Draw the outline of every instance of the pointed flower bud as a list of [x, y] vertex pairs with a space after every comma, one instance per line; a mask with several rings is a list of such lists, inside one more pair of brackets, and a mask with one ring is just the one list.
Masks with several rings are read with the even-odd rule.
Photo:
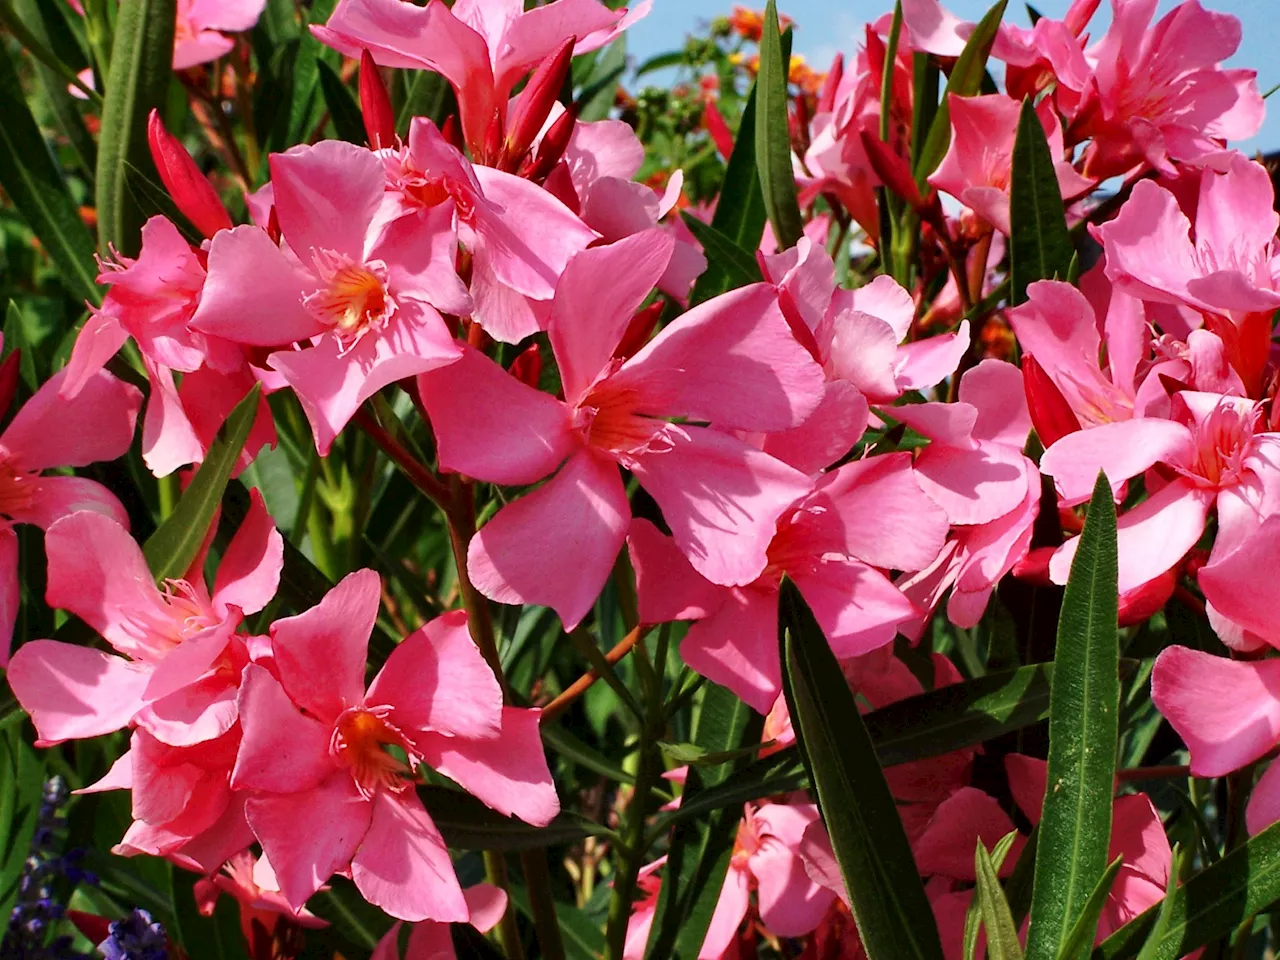
[[9, 409], [14, 397], [19, 377], [20, 369], [21, 352], [20, 348], [14, 348], [0, 365], [0, 415]]
[[654, 331], [666, 303], [660, 299], [635, 314], [629, 324], [614, 353], [615, 357], [621, 360], [627, 360], [645, 346]]
[[502, 140], [503, 122], [501, 114], [495, 108], [486, 131], [483, 147], [482, 162], [486, 165], [495, 166], [502, 150]]
[[375, 149], [392, 146], [396, 140], [395, 117], [386, 88], [372, 56], [365, 48], [361, 54], [361, 61], [359, 73], [359, 92], [364, 124], [369, 145]]
[[538, 388], [542, 367], [541, 357], [537, 344], [532, 344], [517, 356], [509, 368], [509, 372], [520, 381], [534, 389]]
[[148, 118], [148, 139], [151, 155], [164, 185], [180, 212], [206, 237], [211, 237], [220, 230], [232, 228], [231, 218], [217, 193], [179, 141], [164, 127], [157, 110], [153, 109]]
[[703, 124], [721, 157], [727, 161], [731, 154], [734, 146], [733, 136], [727, 124], [714, 101], [709, 100], [704, 104], [703, 113]]
[[922, 195], [918, 184], [907, 162], [901, 157], [886, 143], [875, 136], [864, 131], [860, 131], [859, 135], [871, 166], [876, 175], [889, 190], [907, 202], [917, 211], [922, 211], [926, 205], [926, 200]]
[[1059, 389], [1034, 357], [1028, 354], [1022, 357], [1022, 370], [1026, 397], [1033, 426], [1043, 446], [1047, 449], [1059, 439], [1082, 428], [1074, 412]]
[[518, 99], [508, 123], [508, 133], [503, 152], [503, 168], [511, 170], [517, 168], [542, 128], [567, 79], [571, 65], [575, 38], [569, 37], [548, 57], [535, 70]]
[[818, 96], [817, 113], [828, 113], [833, 111], [836, 93], [842, 79], [843, 71], [843, 57], [842, 53], [836, 53], [834, 57]]
[[547, 177], [563, 157], [576, 125], [576, 108], [572, 107], [563, 112], [551, 126], [542, 139], [535, 159], [527, 173], [521, 173], [525, 178], [535, 182], [541, 182]]
[[450, 114], [445, 119], [440, 129], [442, 137], [451, 145], [460, 152], [465, 152], [466, 147], [462, 136], [457, 114]]

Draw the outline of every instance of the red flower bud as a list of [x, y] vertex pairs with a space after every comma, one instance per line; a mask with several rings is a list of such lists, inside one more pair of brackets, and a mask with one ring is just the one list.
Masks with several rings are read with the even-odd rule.
[[1177, 569], [1176, 567], [1119, 596], [1118, 625], [1124, 627], [1142, 623], [1164, 607], [1174, 591], [1177, 581]]
[[538, 389], [542, 366], [541, 356], [537, 344], [532, 344], [518, 355], [509, 367], [509, 372], [519, 380], [534, 389]]
[[614, 352], [616, 358], [624, 360], [629, 358], [640, 350], [649, 340], [665, 306], [663, 300], [658, 300], [634, 315]]
[[563, 41], [559, 48], [542, 62], [531, 76], [515, 105], [508, 123], [508, 133], [502, 155], [504, 169], [513, 170], [517, 168], [545, 123], [564, 85], [571, 66], [575, 38], [571, 37]]
[[166, 130], [157, 111], [153, 109], [148, 118], [148, 139], [151, 155], [164, 185], [180, 212], [206, 237], [211, 237], [221, 229], [231, 229], [232, 223], [230, 216], [217, 193], [179, 141]]
[[722, 157], [728, 161], [734, 147], [734, 141], [733, 136], [727, 124], [715, 103], [709, 100], [704, 104], [703, 117], [703, 125]]
[[843, 72], [843, 57], [842, 53], [836, 53], [819, 93], [817, 107], [817, 113], [824, 113], [831, 112], [834, 108], [836, 93], [841, 81]]
[[388, 93], [372, 56], [365, 48], [361, 54], [361, 61], [359, 73], [359, 92], [364, 124], [369, 145], [374, 149], [392, 146], [396, 141], [395, 118]]
[[461, 132], [457, 115], [451, 114], [445, 118], [440, 130], [443, 138], [451, 145], [460, 152], [465, 152], [465, 144]]
[[21, 351], [16, 347], [0, 365], [0, 414], [4, 413], [12, 403], [19, 378]]
[[495, 165], [502, 149], [502, 139], [503, 121], [499, 112], [496, 108], [492, 115], [485, 134], [481, 162], [486, 165]]
[[1026, 398], [1032, 423], [1042, 445], [1047, 449], [1064, 436], [1080, 430], [1080, 424], [1074, 412], [1059, 389], [1033, 356], [1027, 354], [1022, 357], [1022, 371]]
[[1057, 548], [1053, 547], [1036, 547], [1029, 550], [1025, 556], [1016, 562], [1011, 572], [1016, 579], [1037, 586], [1046, 587], [1052, 585], [1049, 573], [1049, 563]]
[[885, 142], [865, 131], [860, 131], [861, 140], [873, 171], [888, 189], [911, 205], [916, 211], [922, 211], [926, 205], [926, 201], [922, 194], [907, 162], [902, 158]]
[[538, 149], [536, 157], [525, 176], [532, 181], [540, 182], [546, 178], [563, 156], [576, 125], [576, 108], [571, 107], [558, 117], [543, 137]]

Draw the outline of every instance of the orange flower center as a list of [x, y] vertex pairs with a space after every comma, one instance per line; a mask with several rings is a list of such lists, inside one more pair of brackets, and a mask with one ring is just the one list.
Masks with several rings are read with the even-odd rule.
[[396, 306], [386, 287], [387, 269], [381, 261], [358, 262], [332, 251], [318, 251], [313, 258], [314, 266], [324, 285], [304, 299], [304, 303], [317, 318], [331, 327], [345, 352], [355, 346], [364, 335], [383, 326], [394, 313]]
[[[330, 750], [332, 755], [349, 770], [357, 788], [364, 797], [370, 798], [380, 789], [401, 792], [410, 788], [413, 758], [406, 739], [400, 731], [386, 719], [389, 707], [354, 707], [346, 710], [338, 718], [331, 739]], [[404, 751], [409, 759], [407, 764], [388, 751], [386, 747], [395, 747]]]

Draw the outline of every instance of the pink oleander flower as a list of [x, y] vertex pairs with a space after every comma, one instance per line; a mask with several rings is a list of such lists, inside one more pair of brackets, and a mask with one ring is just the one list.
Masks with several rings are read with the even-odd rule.
[[1152, 181], [1140, 181], [1116, 218], [1096, 230], [1107, 254], [1107, 275], [1118, 290], [1144, 300], [1177, 305], [1202, 313], [1206, 327], [1224, 341], [1229, 359], [1251, 397], [1260, 398], [1264, 370], [1269, 358], [1272, 316], [1280, 304], [1280, 245], [1275, 236], [1280, 217], [1273, 209], [1274, 190], [1264, 167], [1237, 154], [1231, 157], [1223, 172], [1205, 169], [1194, 194], [1194, 228], [1171, 191]]
[[454, 271], [455, 242], [447, 217], [404, 217], [385, 224], [376, 217], [383, 202], [385, 177], [381, 160], [369, 150], [339, 141], [325, 141], [270, 156], [273, 201], [287, 250], [274, 243], [266, 231], [252, 225], [219, 232], [209, 244], [208, 273], [200, 303], [190, 321], [190, 328], [248, 346], [281, 347], [310, 340], [310, 345], [271, 353], [267, 363], [293, 388], [311, 424], [318, 452], [327, 454], [335, 438], [365, 400], [387, 384], [457, 360], [459, 353], [437, 309], [457, 309], [466, 297]]
[[604, 46], [649, 11], [650, 2], [642, 2], [634, 11], [612, 10], [596, 0], [570, 0], [561, 7], [549, 5], [526, 10], [522, 3], [511, 0], [461, 0], [450, 7], [440, 0], [432, 0], [422, 7], [402, 0], [341, 0], [325, 25], [311, 28], [321, 41], [355, 59], [367, 48], [380, 66], [433, 70], [444, 76], [455, 90], [466, 143], [477, 157], [483, 153], [491, 125], [502, 134], [511, 91], [522, 77], [570, 38], [575, 38], [574, 54], [586, 53]]
[[278, 883], [267, 857], [256, 857], [247, 849], [239, 852], [225, 862], [217, 872], [196, 882], [192, 891], [201, 916], [213, 917], [220, 896], [224, 893], [236, 899], [239, 909], [241, 930], [250, 949], [264, 940], [278, 940], [276, 933], [279, 928], [298, 927], [316, 929], [327, 927], [329, 923], [304, 909], [296, 913], [280, 893]]
[[454, 780], [497, 811], [545, 826], [560, 809], [538, 734], [539, 711], [504, 707], [498, 682], [472, 642], [462, 611], [439, 616], [399, 644], [366, 690], [366, 653], [380, 603], [379, 577], [365, 569], [345, 577], [316, 607], [271, 626], [272, 667], [247, 665], [238, 699], [243, 738], [231, 780], [232, 789], [249, 791], [244, 812], [275, 871], [282, 897], [296, 910], [335, 872], [348, 872], [365, 898], [401, 920], [465, 921], [470, 916], [444, 842], [415, 790], [415, 772], [421, 763]]
[[[93, 311], [77, 337], [60, 391], [65, 397], [75, 397], [130, 338], [135, 342], [142, 356], [150, 384], [142, 435], [143, 460], [155, 476], [165, 476], [185, 465], [202, 461], [218, 427], [255, 382], [238, 347], [221, 339], [203, 335], [188, 326], [200, 300], [206, 277], [203, 252], [192, 248], [168, 219], [155, 215], [143, 226], [141, 251], [137, 259], [124, 257], [105, 263], [97, 282], [110, 286], [102, 307]], [[276, 437], [270, 412], [264, 397], [238, 466], [247, 466], [265, 445], [275, 445]], [[174, 372], [184, 375], [182, 387], [175, 385]], [[206, 425], [197, 430], [195, 419]]]
[[[91, 479], [42, 474], [55, 467], [78, 467], [123, 456], [131, 443], [141, 399], [139, 391], [101, 370], [91, 376], [77, 396], [68, 400], [60, 394], [68, 373], [61, 370], [44, 383], [17, 412], [0, 435], [0, 668], [7, 666], [20, 599], [19, 548], [15, 524], [28, 522], [48, 531], [58, 519], [80, 511], [94, 511], [124, 525], [129, 521], [124, 508], [109, 490]], [[15, 350], [0, 368], [0, 412], [10, 405], [17, 382], [19, 357]]]
[[[751, 905], [751, 893], [755, 892], [758, 914], [765, 927], [777, 937], [792, 938], [808, 935], [820, 924], [837, 895], [811, 879], [797, 850], [808, 825], [820, 821], [816, 806], [805, 802], [747, 804], [737, 834], [730, 865], [698, 957], [702, 960], [719, 960], [727, 954]], [[662, 882], [655, 872], [666, 862], [664, 858], [644, 868], [642, 882], [643, 898], [634, 905], [627, 932], [624, 960], [643, 960]]]
[[135, 724], [168, 746], [186, 746], [223, 736], [237, 719], [236, 692], [250, 651], [237, 631], [243, 615], [263, 609], [276, 592], [283, 561], [283, 542], [256, 490], [248, 514], [223, 554], [212, 593], [203, 581], [204, 552], [199, 553], [185, 579], [170, 580], [158, 589], [140, 547], [114, 519], [84, 510], [56, 522], [45, 535], [48, 560], [47, 604], [76, 614], [121, 655], [55, 640], [34, 640], [20, 647], [9, 665], [8, 680], [19, 702], [32, 717], [40, 746], [97, 736]]
[[[1210, 510], [1217, 512], [1218, 528], [1210, 562], [1224, 558], [1257, 532], [1264, 517], [1275, 512], [1280, 488], [1280, 434], [1266, 432], [1262, 406], [1247, 398], [1184, 390], [1173, 395], [1171, 419], [1144, 418], [1103, 424], [1065, 436], [1047, 450], [1041, 460], [1041, 472], [1053, 477], [1059, 494], [1069, 506], [1087, 501], [1099, 469], [1104, 471], [1118, 494], [1124, 482], [1146, 472], [1148, 498], [1121, 515], [1118, 522], [1119, 588], [1123, 594], [1167, 572], [1201, 539]], [[1053, 556], [1049, 569], [1054, 582], [1065, 583], [1079, 538], [1066, 542]]]
[[[962, 375], [956, 403], [929, 402], [888, 408], [885, 412], [932, 440], [915, 461], [916, 477], [925, 493], [945, 512], [955, 531], [934, 562], [919, 574], [897, 582], [902, 591], [926, 611], [932, 611], [948, 587], [952, 589], [946, 612], [954, 624], [967, 628], [977, 624], [997, 583], [1027, 552], [1040, 499], [1040, 481], [1036, 466], [1021, 453], [1031, 427], [1021, 373], [1013, 364], [986, 359]], [[927, 618], [905, 632], [918, 636]]]
[[[929, 178], [929, 184], [961, 201], [1007, 237], [1011, 232], [1009, 212], [1013, 148], [1021, 107], [1018, 101], [1002, 94], [971, 97], [949, 96], [952, 135], [949, 149], [937, 169]], [[1092, 188], [1093, 181], [1079, 175], [1065, 157], [1061, 125], [1049, 101], [1043, 101], [1037, 112], [1047, 137], [1060, 192], [1067, 202]]]
[[617, 466], [624, 466], [656, 500], [679, 548], [706, 579], [726, 585], [748, 585], [764, 572], [777, 520], [811, 486], [806, 476], [720, 429], [778, 430], [799, 424], [819, 401], [822, 373], [791, 335], [770, 286], [757, 283], [705, 302], [672, 322], [630, 359], [614, 356], [634, 315], [667, 267], [674, 241], [660, 230], [649, 230], [618, 242], [584, 251], [571, 260], [556, 289], [547, 330], [563, 383], [563, 401], [535, 391], [470, 347], [460, 362], [419, 378], [419, 388], [436, 435], [442, 468], [503, 485], [532, 484], [554, 473], [551, 481], [502, 508], [471, 541], [467, 565], [476, 588], [495, 601], [550, 605], [570, 630], [579, 624], [599, 595], [626, 535], [632, 511]]
[[[1234, 660], [1176, 645], [1163, 650], [1157, 658], [1152, 675], [1152, 700], [1189, 748], [1191, 774], [1196, 777], [1221, 777], [1258, 761], [1280, 744], [1280, 659], [1244, 661]], [[1272, 762], [1253, 787], [1246, 810], [1246, 822], [1249, 833], [1256, 834], [1280, 818], [1280, 764]]]
[[1236, 16], [1204, 10], [1197, 0], [1181, 3], [1148, 30], [1157, 6], [1156, 0], [1111, 0], [1112, 23], [1102, 39], [1085, 53], [1093, 72], [1068, 134], [1072, 142], [1091, 140], [1084, 156], [1084, 174], [1098, 180], [1128, 174], [1149, 166], [1167, 176], [1176, 176], [1176, 163], [1192, 164], [1219, 163], [1227, 153], [1222, 141], [1249, 139], [1260, 130], [1265, 110], [1254, 70], [1223, 70], [1219, 64], [1238, 50], [1242, 28]]
[[892, 642], [899, 624], [921, 616], [881, 570], [917, 570], [929, 564], [941, 548], [949, 527], [945, 515], [917, 486], [909, 453], [873, 457], [856, 461], [820, 478], [814, 492], [799, 499], [783, 514], [767, 552], [769, 566], [749, 585], [728, 587], [717, 585], [699, 576], [672, 541], [645, 520], [633, 520], [628, 542], [635, 574], [642, 623], [695, 620], [681, 644], [681, 656], [691, 669], [729, 688], [761, 714], [771, 710], [781, 691], [781, 669], [777, 640], [778, 592], [782, 576], [789, 576], [801, 590], [838, 658], [855, 657]]
[[494, 339], [514, 344], [545, 327], [547, 306], [569, 259], [600, 237], [554, 196], [527, 180], [487, 166], [474, 165], [445, 139], [430, 120], [416, 117], [411, 125], [408, 145], [381, 151], [392, 208], [393, 227], [403, 234], [454, 231], [471, 255], [470, 294], [458, 283], [458, 292], [446, 302], [438, 298], [432, 302], [445, 313], [470, 314]]
[[[426, 920], [411, 925], [403, 960], [457, 960], [448, 923]], [[497, 925], [506, 911], [508, 903], [507, 895], [499, 888], [482, 883], [462, 890], [470, 913], [469, 924], [484, 934]], [[399, 934], [404, 923], [397, 921], [379, 941], [369, 960], [401, 960], [399, 949]]]
[[177, 0], [175, 44], [172, 67], [176, 70], [182, 70], [216, 60], [233, 50], [235, 41], [225, 34], [252, 31], [266, 5], [266, 0]]

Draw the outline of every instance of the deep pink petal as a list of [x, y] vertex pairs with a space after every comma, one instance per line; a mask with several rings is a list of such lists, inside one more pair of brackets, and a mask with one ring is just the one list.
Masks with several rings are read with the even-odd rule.
[[1264, 520], [1261, 526], [1235, 550], [1221, 559], [1213, 557], [1211, 562], [1200, 570], [1198, 580], [1206, 599], [1222, 614], [1238, 625], [1271, 641], [1280, 640], [1280, 628], [1275, 615], [1275, 594], [1268, 584], [1269, 578], [1259, 575], [1261, 571], [1280, 569], [1280, 516], [1273, 515]]
[[52, 475], [41, 477], [31, 502], [20, 509], [15, 509], [12, 516], [15, 521], [31, 523], [46, 529], [62, 518], [81, 511], [91, 511], [109, 518], [122, 526], [128, 526], [128, 514], [114, 494], [97, 482], [81, 477]]
[[803, 423], [796, 427], [767, 434], [761, 446], [765, 452], [805, 473], [817, 473], [843, 458], [854, 447], [865, 432], [868, 424], [869, 407], [866, 399], [851, 383], [835, 379], [824, 384], [823, 398]]
[[366, 253], [366, 235], [383, 198], [386, 174], [380, 158], [366, 148], [338, 140], [324, 140], [315, 144], [296, 146], [284, 153], [271, 155], [270, 162], [275, 207], [283, 236], [304, 265], [308, 265], [318, 251], [332, 251], [358, 262], [364, 262]]
[[391, 722], [413, 739], [416, 731], [433, 731], [454, 737], [496, 738], [502, 730], [502, 692], [491, 668], [481, 655], [469, 632], [466, 612], [452, 611], [430, 621], [396, 646], [368, 690], [365, 701], [372, 706], [387, 705], [392, 708]]
[[574, 455], [548, 483], [503, 508], [472, 540], [468, 553], [468, 570], [475, 585], [485, 596], [502, 603], [533, 603], [554, 608], [568, 630], [576, 627], [591, 609], [623, 544], [631, 512], [616, 464], [587, 449]]
[[7, 667], [7, 680], [18, 701], [30, 716], [36, 728], [39, 745], [51, 745], [67, 740], [98, 736], [125, 727], [143, 705], [142, 694], [151, 673], [144, 667], [98, 650], [50, 640], [35, 640], [22, 645], [14, 654]]
[[188, 418], [170, 369], [157, 366], [144, 358], [148, 370], [150, 387], [142, 433], [143, 462], [156, 477], [165, 477], [182, 467], [203, 460], [205, 449]]
[[728, 688], [759, 713], [768, 713], [781, 691], [781, 668], [778, 649], [777, 630], [778, 593], [774, 588], [762, 586], [727, 590], [721, 606], [709, 616], [693, 624], [681, 644], [681, 656], [687, 665], [703, 676]]
[[67, 374], [61, 370], [45, 382], [18, 412], [0, 437], [0, 446], [9, 453], [17, 469], [37, 471], [57, 466], [83, 466], [96, 462], [116, 459], [127, 451], [132, 441], [137, 414], [141, 404], [141, 392], [102, 370], [91, 376], [73, 398], [63, 398], [59, 394]]
[[238, 699], [243, 735], [231, 781], [234, 788], [272, 793], [295, 793], [316, 788], [335, 771], [336, 763], [330, 756], [330, 729], [324, 724], [301, 713], [280, 684], [266, 669], [256, 664], [250, 664], [245, 668]]
[[724, 881], [703, 942], [698, 954], [698, 960], [720, 960], [731, 947], [749, 907], [750, 887], [750, 876], [745, 868], [731, 864]]
[[931, 500], [944, 510], [951, 523], [965, 525], [984, 524], [1004, 515], [1016, 508], [1026, 495], [1028, 487], [1027, 475], [1021, 466], [1022, 454], [993, 444], [970, 450], [933, 443], [926, 448], [915, 463], [915, 476], [920, 487]]
[[632, 520], [628, 536], [629, 555], [635, 573], [639, 616], [644, 624], [658, 624], [676, 620], [699, 619], [709, 615], [723, 603], [724, 588], [712, 584], [696, 572], [671, 538], [661, 533], [650, 521], [637, 518]]
[[797, 569], [792, 574], [837, 657], [844, 658], [862, 655], [893, 641], [899, 625], [919, 615], [918, 609], [879, 571], [855, 560], [829, 560], [819, 563], [814, 570]]
[[551, 473], [581, 442], [572, 430], [569, 410], [558, 400], [522, 383], [474, 348], [466, 347], [459, 361], [419, 376], [418, 385], [436, 437], [441, 467], [489, 482], [514, 485], [533, 483]]
[[224, 676], [212, 673], [157, 700], [150, 702], [134, 716], [136, 725], [149, 733], [156, 739], [171, 746], [184, 747], [211, 741], [227, 733], [235, 724], [238, 718], [236, 685]]
[[[981, 842], [988, 851], [1001, 839], [1015, 829], [1012, 821], [994, 798], [973, 787], [963, 787], [939, 805], [925, 830], [911, 848], [921, 873], [925, 875], [941, 875], [952, 879], [972, 881], [975, 875], [974, 864], [976, 843]], [[1007, 868], [1001, 874], [1006, 876], [1011, 872], [1019, 850], [1025, 842], [1020, 838], [1006, 860]]]
[[1246, 825], [1250, 835], [1255, 835], [1280, 819], [1280, 764], [1273, 762], [1253, 786], [1246, 810]]
[[1040, 472], [1053, 477], [1060, 494], [1070, 505], [1088, 500], [1100, 469], [1105, 472], [1114, 489], [1126, 480], [1136, 476], [1158, 462], [1184, 464], [1192, 456], [1193, 442], [1190, 431], [1183, 425], [1170, 420], [1142, 418], [1108, 423], [1071, 433], [1054, 443], [1041, 458]]
[[229, 619], [221, 623], [192, 633], [171, 649], [156, 665], [144, 694], [147, 700], [157, 700], [177, 691], [203, 676], [218, 659], [229, 643], [238, 624], [236, 619]]
[[1013, 752], [1005, 757], [1005, 767], [1012, 796], [1019, 809], [1034, 827], [1039, 824], [1047, 788], [1047, 764], [1044, 760]]
[[272, 648], [280, 681], [293, 702], [321, 721], [332, 721], [345, 709], [363, 702], [365, 666], [369, 639], [376, 621], [381, 596], [380, 579], [375, 570], [363, 569], [348, 575], [327, 593], [320, 603], [300, 615], [275, 621], [271, 628]]
[[283, 565], [283, 540], [266, 508], [261, 492], [255, 489], [250, 491], [250, 509], [221, 558], [213, 592], [213, 600], [217, 609], [225, 615], [228, 606], [235, 606], [245, 614], [252, 614], [264, 609], [275, 594]]

